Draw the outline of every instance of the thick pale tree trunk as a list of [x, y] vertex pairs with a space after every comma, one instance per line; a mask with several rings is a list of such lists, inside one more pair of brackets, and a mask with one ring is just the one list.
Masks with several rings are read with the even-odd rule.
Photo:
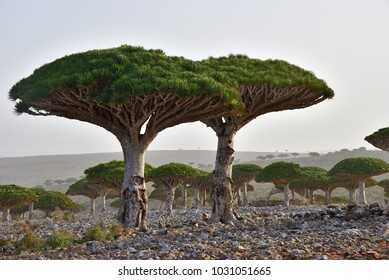
[[34, 206], [34, 202], [31, 202], [29, 205], [29, 215], [28, 219], [30, 220], [33, 219], [33, 214]]
[[314, 202], [314, 192], [311, 188], [309, 191], [309, 198], [310, 204], [314, 204], [315, 200]]
[[194, 189], [195, 194], [194, 192], [194, 195], [195, 209], [199, 209], [200, 203], [200, 196], [199, 189], [200, 188], [196, 187]]
[[289, 184], [285, 184], [284, 187], [284, 202], [285, 206], [289, 207], [290, 205], [290, 193]]
[[225, 223], [238, 221], [235, 215], [233, 207], [232, 182], [232, 169], [234, 137], [235, 133], [233, 133], [230, 127], [226, 126], [221, 128], [217, 133], [218, 139], [218, 143], [213, 182], [211, 191], [212, 207], [212, 214], [210, 222], [220, 222]]
[[356, 190], [351, 188], [347, 190], [349, 191], [349, 204], [355, 204], [356, 202], [355, 191]]
[[96, 205], [96, 201], [95, 198], [91, 198], [90, 201], [91, 205], [90, 203], [90, 214], [93, 215], [95, 214]]
[[329, 190], [325, 190], [324, 193], [325, 191], [325, 204], [327, 205], [331, 203], [331, 195]]
[[7, 222], [10, 221], [10, 209], [3, 209], [3, 213], [2, 218], [3, 222]]
[[307, 199], [308, 199], [309, 195], [309, 191], [308, 188], [304, 188], [304, 198]]
[[102, 206], [101, 213], [104, 213], [106, 210], [106, 197], [107, 193], [106, 195], [105, 193], [101, 195], [102, 202]]
[[331, 190], [328, 190], [328, 204], [331, 204], [332, 202], [332, 193], [333, 189], [329, 189]]
[[295, 198], [295, 191], [293, 190], [291, 190], [291, 199], [294, 200]]
[[358, 182], [359, 193], [358, 200], [360, 206], [367, 205], [366, 195], [365, 190], [365, 180], [363, 179], [359, 179]]
[[121, 192], [121, 205], [118, 212], [118, 221], [122, 224], [124, 228], [138, 228], [145, 231], [147, 228], [146, 220], [147, 208], [147, 196], [144, 175], [144, 158], [145, 148], [140, 147], [140, 145], [133, 145], [128, 141], [121, 141], [124, 155], [124, 177], [123, 186]]
[[247, 183], [245, 183], [243, 189], [243, 206], [246, 207], [248, 206], [248, 194]]
[[182, 205], [183, 209], [186, 209], [187, 207], [187, 193], [186, 186], [184, 183], [182, 186]]
[[242, 204], [242, 192], [239, 188], [237, 191], [237, 200], [238, 206], [242, 206], [243, 202]]
[[166, 198], [166, 210], [168, 215], [170, 215], [172, 214], [174, 198], [175, 198], [175, 192], [177, 187], [170, 187], [167, 189]]
[[203, 191], [202, 202], [202, 206], [205, 207], [206, 207], [207, 203], [207, 191], [205, 188]]

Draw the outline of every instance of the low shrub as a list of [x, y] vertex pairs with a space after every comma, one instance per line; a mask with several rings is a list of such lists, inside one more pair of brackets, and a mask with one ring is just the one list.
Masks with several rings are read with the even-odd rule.
[[72, 243], [73, 235], [69, 231], [63, 230], [57, 230], [59, 231], [54, 231], [53, 235], [49, 236], [45, 241], [45, 243], [46, 247], [50, 247], [53, 249], [67, 247], [71, 245]]

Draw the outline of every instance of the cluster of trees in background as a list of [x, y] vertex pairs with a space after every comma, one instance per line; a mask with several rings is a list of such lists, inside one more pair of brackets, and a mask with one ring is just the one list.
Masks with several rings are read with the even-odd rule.
[[[270, 164], [263, 168], [255, 164], [235, 164], [232, 168], [232, 196], [237, 205], [246, 207], [249, 203], [248, 193], [254, 189], [250, 182], [273, 182], [276, 192], [284, 192], [284, 205], [289, 206], [291, 198], [296, 193], [313, 203], [314, 192], [321, 189], [325, 194], [325, 203], [331, 203], [332, 198], [331, 193], [337, 188], [346, 188], [349, 193], [349, 203], [356, 203], [356, 193], [358, 189], [358, 204], [362, 205], [366, 204], [365, 188], [377, 185], [383, 188], [385, 196], [389, 198], [389, 178], [378, 182], [371, 177], [389, 172], [389, 165], [381, 159], [360, 157], [361, 158], [348, 158], [341, 161], [328, 171], [322, 168], [313, 166], [303, 167], [295, 163], [279, 161]], [[82, 195], [90, 199], [90, 213], [94, 214], [96, 210], [96, 198], [102, 198], [102, 212], [106, 211], [106, 198], [119, 198], [115, 206], [120, 207], [120, 193], [124, 172], [124, 161], [114, 160], [88, 168], [84, 172], [85, 176], [79, 180], [69, 179], [68, 183], [73, 182], [65, 193], [53, 191], [47, 191], [40, 187], [26, 188], [15, 185], [0, 185], [0, 207], [3, 211], [3, 221], [8, 221], [11, 215], [14, 220], [28, 213], [30, 219], [34, 209], [44, 211], [47, 217], [51, 217], [53, 212], [57, 210], [75, 212], [85, 209], [73, 201], [68, 196]], [[146, 163], [145, 179], [153, 184], [154, 189], [148, 198], [159, 200], [164, 204], [167, 214], [171, 214], [173, 208], [176, 194], [180, 197], [181, 208], [188, 208], [187, 200], [189, 196], [193, 197], [193, 203], [190, 207], [198, 208], [207, 203], [207, 197], [211, 192], [213, 180], [213, 174], [182, 163], [173, 163], [165, 164], [155, 168]]]

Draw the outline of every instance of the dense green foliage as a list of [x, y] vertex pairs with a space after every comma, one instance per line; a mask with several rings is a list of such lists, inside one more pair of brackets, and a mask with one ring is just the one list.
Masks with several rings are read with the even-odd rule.
[[243, 180], [252, 178], [253, 180], [258, 173], [259, 173], [262, 168], [259, 166], [255, 164], [237, 164], [232, 166], [232, 179], [234, 180], [232, 181], [244, 179]]
[[388, 188], [389, 191], [389, 179], [385, 179], [380, 181], [376, 184], [379, 186], [383, 188]]
[[45, 65], [35, 70], [33, 74], [17, 83], [10, 91], [10, 98], [14, 100], [20, 98], [23, 102], [18, 105], [28, 107], [27, 103], [39, 101], [55, 92], [72, 89], [83, 89], [87, 91], [89, 98], [105, 104], [119, 104], [129, 102], [133, 96], [141, 94], [168, 93], [172, 92], [184, 97], [199, 94], [206, 94], [221, 97], [228, 105], [237, 106], [241, 103], [238, 94], [235, 88], [225, 86], [225, 82], [221, 76], [219, 80], [209, 77], [204, 65], [199, 62], [192, 61], [181, 57], [171, 57], [166, 55], [160, 50], [146, 50], [140, 47], [136, 47], [124, 45], [116, 48], [101, 50], [93, 50], [66, 56]]
[[105, 163], [101, 163], [89, 168], [84, 171], [84, 173], [89, 181], [92, 181], [103, 178], [108, 179], [115, 179], [122, 180], [122, 179], [124, 175], [124, 162], [119, 160], [112, 160], [112, 161]]
[[75, 195], [79, 195], [86, 196], [86, 197], [94, 199], [100, 196], [98, 192], [95, 190], [93, 188], [88, 180], [89, 179], [84, 178], [80, 180], [69, 186], [69, 188], [65, 194], [68, 195], [72, 196]]
[[45, 211], [48, 213], [52, 212], [56, 210], [60, 210], [65, 211], [65, 210], [73, 212], [78, 212], [84, 210], [84, 208], [80, 205], [74, 202], [68, 197], [64, 194], [59, 192], [53, 191], [46, 191], [44, 194], [39, 197], [38, 201], [35, 206], [36, 208], [37, 209]]
[[120, 104], [131, 102], [132, 97], [141, 94], [158, 94], [175, 93], [182, 97], [203, 94], [220, 97], [229, 106], [236, 109], [243, 108], [239, 93], [241, 85], [266, 84], [277, 87], [283, 87], [304, 86], [321, 92], [328, 98], [333, 97], [333, 92], [324, 81], [317, 79], [313, 73], [281, 60], [266, 60], [252, 59], [243, 55], [231, 55], [227, 57], [211, 58], [201, 61], [194, 61], [180, 57], [171, 57], [166, 55], [160, 50], [147, 50], [139, 47], [125, 46], [102, 50], [93, 50], [66, 56], [45, 65], [35, 70], [33, 74], [23, 79], [13, 86], [9, 94], [10, 98], [15, 101], [20, 100], [16, 105], [16, 112], [21, 113], [29, 111], [30, 103], [38, 102], [56, 92], [67, 90], [82, 90], [87, 93], [89, 99], [105, 104]]
[[276, 162], [269, 165], [262, 169], [259, 173], [255, 179], [258, 182], [272, 182], [276, 184], [281, 184], [290, 183], [299, 179], [306, 177], [299, 165], [291, 162], [287, 162], [279, 161], [281, 162]]
[[0, 185], [0, 208], [3, 209], [9, 208], [17, 206], [29, 204], [30, 203], [36, 201], [37, 197], [38, 196], [34, 194], [34, 192], [29, 189], [16, 185]]
[[218, 80], [229, 80], [229, 84], [236, 88], [243, 85], [266, 84], [278, 87], [283, 87], [304, 86], [323, 92], [323, 95], [329, 98], [333, 97], [334, 93], [323, 80], [317, 79], [313, 73], [281, 60], [266, 60], [252, 59], [245, 55], [229, 55], [228, 57], [212, 58], [203, 61], [203, 63], [214, 70], [214, 72], [210, 72], [209, 75]]
[[150, 180], [163, 177], [183, 177], [187, 178], [194, 177], [198, 175], [199, 175], [199, 170], [192, 167], [188, 165], [179, 163], [171, 163], [163, 165], [162, 165], [158, 167], [151, 170], [148, 174]]
[[[86, 175], [86, 179], [87, 179], [91, 182], [95, 182], [101, 179], [118, 180], [122, 180], [124, 175], [124, 162], [121, 160], [114, 160], [107, 162], [98, 164], [85, 170], [84, 173]], [[149, 163], [145, 163], [144, 172], [147, 178], [148, 174], [153, 168]]]
[[351, 158], [345, 159], [337, 163], [328, 173], [330, 176], [351, 177], [368, 177], [386, 173], [389, 172], [389, 165], [384, 161], [380, 159], [374, 158], [358, 157], [360, 158]]
[[389, 137], [389, 127], [387, 128], [382, 128], [370, 135], [365, 137], [365, 140], [369, 142], [372, 140], [377, 139], [388, 139]]
[[346, 185], [353, 182], [349, 179], [345, 178], [341, 178], [329, 176], [327, 171], [319, 167], [310, 166], [301, 168], [306, 176], [307, 177], [300, 180], [291, 183], [290, 186], [292, 188], [312, 188], [316, 189], [328, 187], [334, 187]]

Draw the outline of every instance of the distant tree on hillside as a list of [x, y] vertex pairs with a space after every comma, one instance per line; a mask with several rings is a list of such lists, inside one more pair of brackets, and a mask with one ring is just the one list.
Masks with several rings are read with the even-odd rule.
[[258, 155], [256, 159], [263, 160], [267, 159], [266, 158], [265, 156], [260, 155], [259, 157]]
[[294, 152], [294, 153], [291, 154], [291, 155], [296, 157], [299, 156], [299, 153]]
[[310, 152], [308, 155], [312, 157], [316, 157], [320, 156], [320, 154], [316, 152]]
[[270, 160], [274, 158], [275, 158], [275, 156], [271, 154], [269, 154], [265, 156], [265, 158]]

